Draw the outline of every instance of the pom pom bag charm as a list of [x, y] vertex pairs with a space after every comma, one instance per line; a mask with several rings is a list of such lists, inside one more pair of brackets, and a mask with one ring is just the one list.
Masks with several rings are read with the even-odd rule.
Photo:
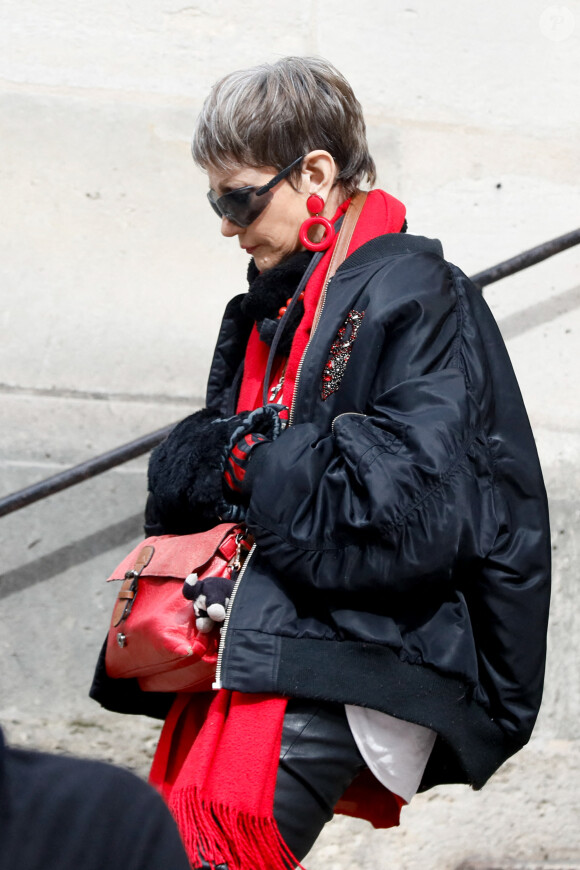
[[[331, 244], [335, 236], [335, 231], [333, 226], [327, 218], [322, 217], [321, 213], [324, 208], [324, 199], [318, 195], [314, 194], [308, 197], [306, 204], [309, 213], [315, 216], [306, 219], [300, 227], [299, 236], [301, 244], [308, 250], [315, 251], [322, 251], [327, 249]], [[325, 232], [322, 238], [319, 242], [313, 242], [308, 235], [309, 229], [314, 226], [322, 226]]]

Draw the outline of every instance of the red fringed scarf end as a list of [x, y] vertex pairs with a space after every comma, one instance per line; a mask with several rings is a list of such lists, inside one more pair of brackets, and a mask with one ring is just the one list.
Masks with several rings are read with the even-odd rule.
[[206, 801], [197, 787], [188, 787], [172, 795], [169, 806], [177, 823], [189, 858], [193, 866], [200, 866], [203, 860], [213, 868], [227, 866], [228, 870], [285, 870], [304, 869], [291, 853], [279, 832], [275, 820], [270, 816], [259, 816], [242, 812], [220, 802]]
[[194, 868], [206, 862], [211, 868], [225, 866], [230, 870], [288, 870], [301, 866], [289, 850], [279, 831], [273, 815], [273, 803], [286, 699], [267, 695], [244, 694], [221, 690], [215, 695], [181, 695], [177, 697], [164, 725], [151, 771], [150, 782], [163, 794], [176, 821], [189, 858]]

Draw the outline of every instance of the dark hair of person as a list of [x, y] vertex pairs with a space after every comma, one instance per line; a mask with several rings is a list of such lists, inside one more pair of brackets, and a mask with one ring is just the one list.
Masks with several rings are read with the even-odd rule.
[[[206, 170], [212, 166], [221, 169], [240, 166], [272, 167], [280, 171], [301, 156], [318, 149], [326, 150], [332, 155], [339, 169], [336, 181], [350, 197], [366, 179], [372, 187], [376, 178], [375, 163], [369, 152], [362, 109], [346, 79], [328, 61], [313, 57], [287, 57], [270, 64], [263, 64], [228, 74], [214, 85], [201, 110], [193, 135], [192, 154], [197, 164]], [[298, 178], [301, 170], [299, 165], [290, 177], [291, 181]]]

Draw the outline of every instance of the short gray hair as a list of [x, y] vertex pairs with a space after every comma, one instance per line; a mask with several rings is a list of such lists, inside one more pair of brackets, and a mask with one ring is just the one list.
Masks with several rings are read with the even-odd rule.
[[[280, 171], [301, 156], [318, 149], [327, 150], [333, 157], [339, 170], [336, 181], [349, 196], [355, 192], [365, 177], [372, 186], [376, 178], [375, 163], [369, 152], [362, 109], [349, 84], [337, 69], [325, 60], [313, 57], [287, 57], [270, 64], [263, 64], [227, 75], [214, 85], [203, 106], [194, 131], [192, 153], [195, 161], [202, 169], [249, 165], [253, 167], [272, 166]], [[300, 166], [292, 174], [295, 179], [299, 177]]]

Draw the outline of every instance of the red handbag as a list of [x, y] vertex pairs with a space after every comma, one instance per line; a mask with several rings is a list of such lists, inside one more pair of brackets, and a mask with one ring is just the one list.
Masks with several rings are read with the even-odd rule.
[[210, 576], [226, 577], [239, 568], [249, 549], [246, 530], [241, 526], [224, 523], [206, 532], [182, 536], [166, 535], [149, 537], [135, 548], [120, 564], [108, 579], [124, 581], [116, 601], [107, 640], [105, 663], [108, 675], [113, 678], [137, 678], [143, 691], [209, 691], [214, 678], [220, 637], [217, 627], [206, 635], [197, 631], [193, 604], [182, 595], [184, 579], [195, 572], [200, 580]]

